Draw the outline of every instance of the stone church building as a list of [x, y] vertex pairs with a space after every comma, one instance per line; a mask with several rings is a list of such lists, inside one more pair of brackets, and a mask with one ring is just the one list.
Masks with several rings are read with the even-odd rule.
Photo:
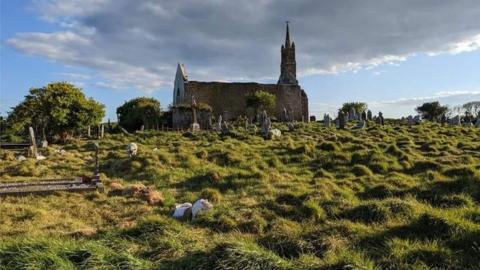
[[[173, 107], [183, 104], [190, 104], [193, 95], [197, 102], [208, 104], [212, 109], [212, 113], [216, 118], [220, 115], [226, 120], [231, 120], [246, 114], [246, 94], [260, 90], [268, 92], [276, 96], [276, 106], [274, 112], [274, 116], [281, 121], [284, 117], [285, 108], [292, 119], [299, 121], [308, 121], [308, 99], [306, 93], [300, 86], [296, 78], [295, 42], [291, 42], [288, 23], [287, 22], [285, 43], [281, 47], [281, 71], [277, 84], [263, 84], [252, 82], [211, 82], [189, 81], [183, 64], [178, 64], [174, 85], [173, 98]], [[173, 120], [175, 127], [175, 117]]]

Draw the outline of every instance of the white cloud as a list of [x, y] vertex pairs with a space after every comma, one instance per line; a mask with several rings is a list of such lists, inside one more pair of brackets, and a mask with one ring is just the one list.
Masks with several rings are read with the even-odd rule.
[[403, 106], [407, 106], [418, 105], [424, 102], [435, 101], [447, 101], [457, 98], [480, 98], [480, 91], [442, 91], [438, 92], [431, 96], [414, 97], [402, 98], [386, 101], [380, 101], [370, 102], [374, 106], [385, 106], [392, 105]]
[[395, 65], [416, 54], [427, 54], [432, 55], [467, 52], [480, 49], [480, 8], [477, 0], [440, 1], [434, 0], [418, 1], [414, 0], [396, 1], [367, 0], [363, 1], [270, 0], [252, 1], [248, 3], [228, 0], [182, 1], [145, 0], [141, 2], [128, 0], [34, 0], [34, 8], [42, 18], [58, 25], [63, 31], [48, 33], [20, 33], [7, 40], [7, 44], [25, 53], [44, 57], [71, 66], [86, 68], [97, 74], [95, 83], [117, 89], [135, 88], [150, 92], [163, 88], [171, 89], [176, 62], [184, 62], [192, 80], [254, 81], [274, 81], [279, 74], [280, 46], [284, 37], [283, 20], [292, 20], [291, 34], [297, 48], [297, 68], [299, 75], [328, 74], [374, 68], [384, 64]]

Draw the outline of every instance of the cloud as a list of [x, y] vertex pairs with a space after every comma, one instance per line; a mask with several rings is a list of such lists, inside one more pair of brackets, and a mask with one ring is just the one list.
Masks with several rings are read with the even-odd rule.
[[120, 0], [35, 0], [33, 8], [40, 17], [59, 26], [61, 31], [46, 33], [20, 33], [7, 40], [7, 44], [25, 53], [44, 57], [67, 65], [89, 69], [99, 77], [90, 84], [97, 84], [112, 88], [124, 89], [135, 88], [148, 92], [172, 87], [176, 62], [184, 62], [191, 80], [256, 81], [274, 81], [279, 74], [280, 46], [284, 38], [284, 20], [292, 20], [291, 33], [297, 48], [297, 68], [299, 75], [329, 74], [375, 67], [384, 64], [396, 64], [415, 54], [436, 55], [446, 53], [454, 54], [476, 50], [480, 48], [480, 8], [477, 0], [440, 1], [436, 0], [417, 1], [413, 0], [397, 1], [365, 0], [326, 1], [306, 0], [293, 1], [285, 0], [258, 0], [247, 3], [243, 1], [211, 0], [200, 1], [192, 0], [175, 1], [149, 0], [140, 1]]
[[452, 104], [451, 100], [452, 101], [459, 99], [471, 98], [480, 98], [480, 91], [443, 91], [433, 94], [435, 95], [429, 96], [418, 97], [400, 98], [395, 100], [385, 101], [378, 101], [370, 103], [375, 106], [397, 105], [398, 106], [409, 106], [416, 105], [420, 104], [424, 102], [434, 101], [438, 101], [442, 100]]

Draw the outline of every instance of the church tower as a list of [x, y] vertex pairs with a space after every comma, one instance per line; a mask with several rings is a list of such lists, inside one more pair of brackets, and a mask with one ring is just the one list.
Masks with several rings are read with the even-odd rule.
[[296, 71], [295, 48], [295, 43], [290, 41], [289, 27], [289, 23], [287, 20], [286, 25], [286, 35], [285, 44], [282, 45], [281, 50], [281, 73], [277, 84], [291, 84], [298, 85], [298, 82], [296, 78]]

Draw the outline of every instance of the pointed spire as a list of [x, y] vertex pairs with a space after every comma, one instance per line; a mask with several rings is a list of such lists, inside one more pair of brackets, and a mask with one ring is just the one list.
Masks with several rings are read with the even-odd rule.
[[285, 47], [290, 47], [290, 42], [289, 27], [289, 23], [291, 22], [287, 21], [286, 22], [286, 34]]

